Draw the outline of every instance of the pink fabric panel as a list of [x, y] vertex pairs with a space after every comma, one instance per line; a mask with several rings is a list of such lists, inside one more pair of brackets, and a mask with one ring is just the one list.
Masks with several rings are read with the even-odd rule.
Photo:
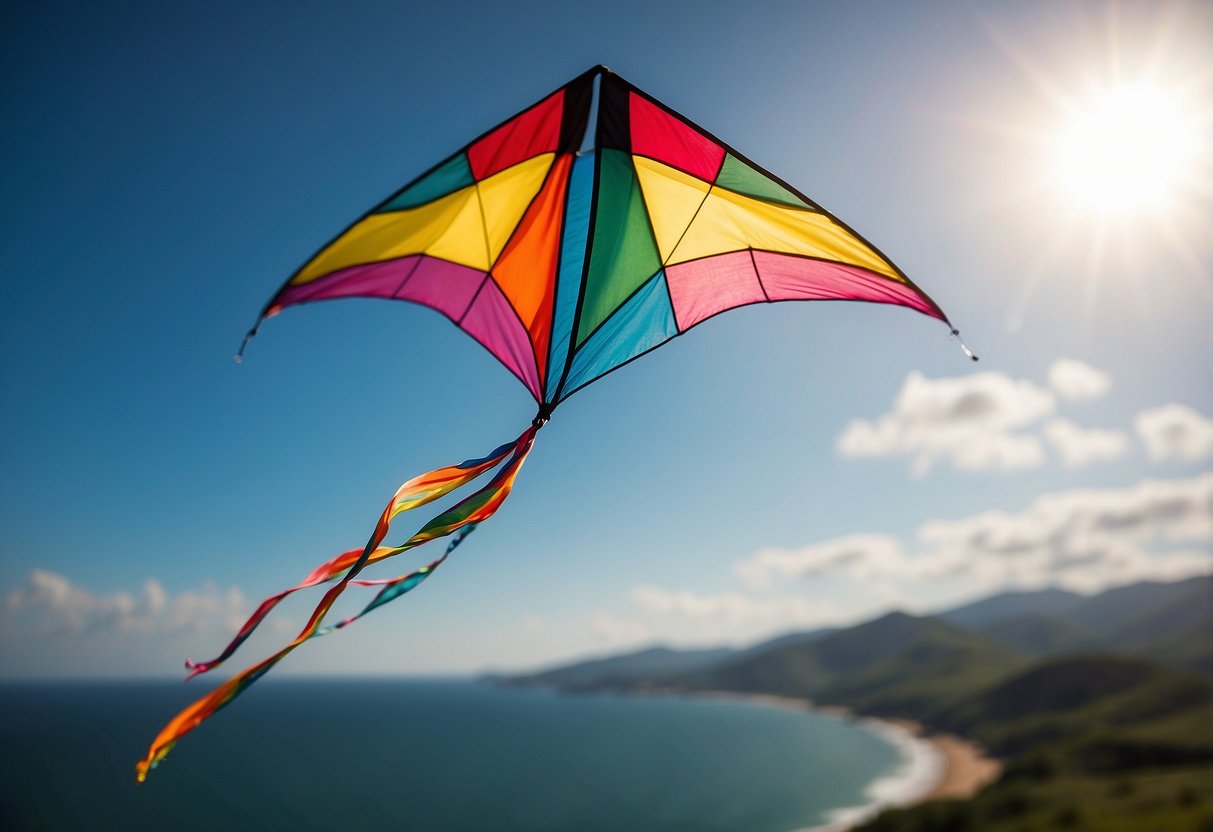
[[631, 129], [632, 153], [652, 158], [709, 182], [714, 181], [724, 159], [724, 149], [685, 123], [633, 92], [629, 97], [629, 113]]
[[494, 355], [525, 384], [537, 401], [542, 401], [535, 357], [528, 333], [496, 284], [490, 279], [485, 284], [459, 325]]
[[281, 308], [297, 303], [349, 297], [365, 297], [410, 300], [430, 307], [453, 319], [462, 315], [485, 276], [481, 271], [423, 255], [415, 255], [403, 258], [349, 267], [332, 273], [320, 279], [303, 285], [286, 287], [275, 300], [274, 306]]
[[764, 301], [766, 297], [756, 275], [749, 250], [719, 255], [666, 267], [666, 275], [673, 308], [679, 331], [685, 331], [697, 323], [722, 311], [739, 306]]
[[275, 305], [282, 307], [306, 301], [358, 296], [366, 297], [391, 298], [402, 281], [416, 266], [418, 256], [350, 267], [330, 274], [322, 278], [302, 285], [285, 287], [275, 299]]
[[763, 286], [771, 301], [792, 300], [853, 300], [893, 304], [909, 307], [936, 318], [943, 318], [924, 297], [909, 285], [880, 276], [859, 267], [755, 250], [754, 257]]
[[485, 276], [484, 272], [444, 260], [423, 256], [420, 263], [399, 289], [394, 296], [399, 299], [412, 301], [433, 308], [457, 322], [467, 309]]

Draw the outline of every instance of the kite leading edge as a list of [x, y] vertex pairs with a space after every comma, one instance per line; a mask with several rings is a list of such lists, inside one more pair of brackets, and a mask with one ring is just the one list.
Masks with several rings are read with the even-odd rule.
[[[263, 321], [292, 305], [348, 297], [406, 300], [434, 309], [478, 341], [524, 385], [538, 405], [537, 417], [518, 438], [477, 459], [429, 472], [405, 483], [390, 500], [366, 545], [343, 553], [318, 566], [302, 582], [264, 600], [219, 656], [204, 662], [186, 661], [189, 678], [216, 668], [232, 655], [280, 601], [297, 591], [332, 582], [301, 632], [279, 652], [245, 669], [170, 720], [135, 768], [140, 783], [180, 738], [231, 701], [304, 641], [334, 632], [423, 582], [478, 523], [489, 518], [504, 503], [539, 431], [559, 404], [582, 388], [722, 312], [750, 304], [814, 300], [852, 300], [903, 306], [938, 319], [959, 337], [938, 305], [869, 242], [806, 196], [704, 130], [602, 66], [597, 65], [469, 144], [376, 206], [312, 256], [275, 294], [242, 344], [238, 358]], [[427, 523], [400, 546], [382, 545], [394, 518], [464, 486], [494, 468], [498, 471], [487, 484]], [[357, 579], [366, 566], [451, 535], [446, 551], [427, 565], [392, 579]], [[325, 628], [324, 618], [340, 594], [350, 585], [381, 587], [374, 599], [356, 615]], [[591, 148], [581, 149], [593, 110], [595, 127]]]

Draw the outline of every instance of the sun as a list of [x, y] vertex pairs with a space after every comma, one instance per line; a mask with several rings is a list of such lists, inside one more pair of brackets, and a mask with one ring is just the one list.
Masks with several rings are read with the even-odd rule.
[[1054, 181], [1075, 206], [1106, 216], [1130, 217], [1145, 212], [1159, 213], [1172, 207], [1197, 159], [1201, 121], [1178, 93], [1153, 83], [1126, 83], [1097, 90], [1067, 106], [1054, 138]]

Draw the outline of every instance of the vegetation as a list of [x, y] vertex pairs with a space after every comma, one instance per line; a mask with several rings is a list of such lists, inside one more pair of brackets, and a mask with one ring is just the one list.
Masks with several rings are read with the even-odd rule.
[[933, 729], [973, 737], [1006, 763], [1001, 779], [968, 801], [941, 801], [884, 813], [861, 828], [870, 832], [1024, 832], [1060, 830], [1213, 832], [1213, 643], [1213, 577], [1168, 584], [1142, 583], [1088, 598], [1059, 590], [1005, 594], [926, 618], [896, 612], [848, 629], [789, 635], [745, 650], [685, 651], [654, 649], [505, 680], [515, 684], [543, 684], [567, 690], [610, 689], [726, 690], [804, 697], [871, 715], [913, 718]]

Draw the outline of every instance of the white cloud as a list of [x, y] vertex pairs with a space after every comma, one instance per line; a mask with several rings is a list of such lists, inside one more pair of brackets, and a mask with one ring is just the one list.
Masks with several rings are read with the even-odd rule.
[[173, 634], [202, 631], [214, 628], [235, 631], [242, 623], [249, 604], [236, 586], [223, 591], [211, 584], [171, 596], [156, 578], [148, 578], [137, 592], [119, 591], [107, 594], [98, 594], [72, 582], [64, 575], [35, 568], [29, 574], [25, 585], [11, 590], [5, 597], [2, 621], [6, 630], [16, 626], [31, 626], [53, 633], [77, 635], [110, 632], [153, 634]]
[[630, 599], [646, 611], [652, 613], [738, 624], [761, 622], [778, 622], [790, 625], [808, 624], [821, 618], [822, 609], [802, 598], [789, 597], [757, 599], [738, 593], [730, 592], [713, 595], [702, 595], [686, 590], [671, 590], [652, 585], [639, 585], [629, 592]]
[[611, 614], [602, 613], [592, 617], [589, 622], [589, 628], [591, 633], [598, 642], [614, 648], [618, 647], [633, 646], [652, 640], [653, 635], [648, 626], [641, 622], [633, 620], [620, 618]]
[[[1016, 514], [990, 512], [956, 521], [935, 521], [923, 525], [918, 539], [929, 548], [928, 558], [952, 561], [960, 574], [969, 574], [999, 585], [1039, 586], [1054, 583], [1086, 590], [1147, 578], [1168, 578], [1208, 571], [1213, 564], [1207, 545], [1213, 541], [1213, 474], [1187, 480], [1146, 480], [1128, 488], [1075, 490], [1040, 496], [1027, 510]], [[1206, 544], [1205, 549], [1176, 549], [1177, 544]]]
[[921, 525], [914, 548], [886, 535], [852, 535], [793, 550], [763, 549], [739, 561], [736, 571], [754, 586], [767, 586], [777, 580], [834, 578], [849, 582], [861, 598], [886, 594], [891, 581], [907, 599], [938, 593], [953, 585], [967, 595], [1013, 587], [1065, 586], [1084, 591], [1145, 579], [1168, 580], [1213, 571], [1213, 474], [1178, 480], [1146, 480], [1125, 488], [1072, 490], [1043, 495], [1021, 512], [991, 511], [956, 520], [935, 520]]
[[1039, 437], [1014, 431], [1034, 425], [1054, 412], [1056, 401], [1050, 392], [1027, 380], [1016, 380], [1000, 372], [985, 372], [957, 378], [928, 379], [918, 372], [911, 372], [893, 402], [892, 410], [873, 422], [857, 418], [849, 423], [837, 440], [837, 449], [844, 457], [910, 457], [915, 475], [925, 475], [937, 462], [948, 461], [957, 469], [1008, 471], [1043, 466], [1046, 456]]
[[1115, 460], [1125, 455], [1129, 446], [1128, 436], [1123, 431], [1087, 428], [1083, 428], [1065, 419], [1055, 418], [1046, 423], [1043, 428], [1044, 437], [1067, 468], [1080, 468], [1095, 462]]
[[1141, 412], [1135, 419], [1135, 427], [1152, 460], [1157, 461], [1179, 460], [1188, 462], [1197, 461], [1213, 456], [1213, 421], [1191, 408], [1180, 404], [1173, 403]]
[[779, 549], [764, 549], [738, 563], [736, 572], [751, 585], [758, 588], [770, 586], [773, 579], [810, 577], [826, 574], [844, 574], [850, 577], [865, 579], [904, 571], [907, 556], [902, 541], [898, 538], [886, 535], [868, 534], [856, 534], [793, 550]]
[[1060, 396], [1070, 401], [1081, 402], [1091, 401], [1104, 396], [1111, 387], [1112, 379], [1109, 375], [1083, 362], [1072, 359], [1059, 359], [1051, 364], [1047, 372], [1049, 386]]

